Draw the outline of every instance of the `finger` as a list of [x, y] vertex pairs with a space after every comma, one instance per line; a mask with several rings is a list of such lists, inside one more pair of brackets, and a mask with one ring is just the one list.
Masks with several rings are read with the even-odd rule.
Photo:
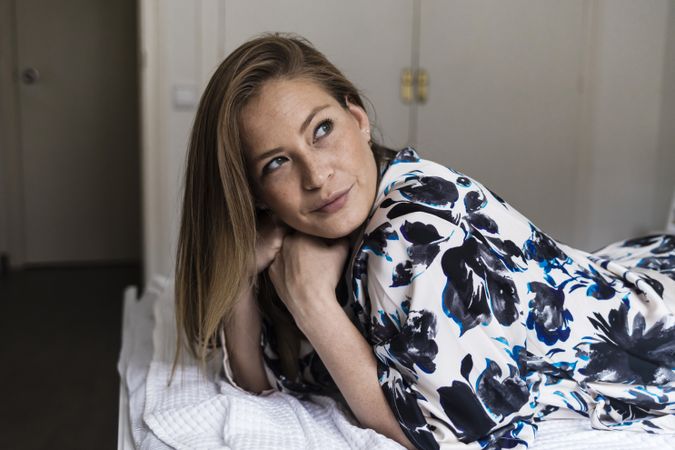
[[303, 238], [303, 234], [299, 232], [289, 231], [289, 232], [285, 234], [283, 239], [284, 241], [284, 246], [287, 247], [291, 247], [297, 245]]
[[282, 247], [283, 243], [286, 233], [281, 229], [275, 228], [268, 237], [268, 241], [271, 249], [276, 254]]
[[281, 260], [282, 256], [278, 254], [274, 258], [271, 263], [268, 267], [267, 270], [270, 278], [273, 282], [274, 283], [278, 278], [277, 274], [278, 275], [280, 268]]

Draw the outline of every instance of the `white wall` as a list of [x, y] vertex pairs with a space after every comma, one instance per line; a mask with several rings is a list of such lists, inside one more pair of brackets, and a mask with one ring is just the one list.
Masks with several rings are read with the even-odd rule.
[[[666, 220], [668, 191], [672, 192], [675, 169], [672, 159], [675, 147], [672, 130], [675, 123], [673, 107], [672, 29], [674, 25], [672, 18], [673, 1], [661, 1], [637, 2], [629, 0], [599, 1], [596, 19], [596, 40], [593, 54], [592, 87], [588, 94], [590, 98], [589, 137], [590, 148], [580, 168], [587, 178], [587, 197], [578, 199], [584, 206], [587, 217], [585, 238], [583, 227], [579, 230], [580, 240], [590, 250], [617, 240], [663, 228]], [[668, 33], [670, 33], [670, 76], [666, 77], [666, 54]]]
[[[199, 97], [219, 59], [217, 38], [218, 0], [139, 0], [139, 17], [142, 63], [141, 71], [142, 171], [144, 222], [144, 272], [146, 277], [155, 273], [172, 274], [174, 266], [179, 220], [183, 171], [189, 134]], [[195, 93], [191, 103], [176, 103], [177, 90]]]
[[675, 200], [675, 1], [670, 1], [668, 5], [667, 26], [665, 36], [666, 42], [665, 46], [661, 93], [660, 119], [657, 161], [657, 175], [656, 192], [654, 198], [654, 207], [652, 217], [652, 224], [665, 224], [669, 210], [672, 206], [671, 201]]
[[[587, 68], [584, 81], [584, 99], [579, 118], [583, 121], [578, 141], [579, 165], [579, 188], [575, 208], [568, 213], [575, 215], [575, 246], [590, 250], [616, 240], [663, 228], [675, 181], [675, 24], [673, 1], [588, 0], [592, 13], [589, 28], [589, 46], [580, 57], [585, 59]], [[160, 0], [141, 0], [141, 34], [145, 65], [142, 76], [143, 88], [143, 113], [144, 254], [146, 274], [172, 274], [178, 223], [182, 172], [188, 135], [195, 107], [176, 107], [172, 102], [173, 87], [195, 87], [200, 92], [218, 60], [218, 0]]]
[[418, 147], [427, 157], [478, 179], [553, 237], [573, 246], [577, 245], [574, 227], [578, 191], [576, 182], [579, 163], [578, 141], [583, 120], [579, 116], [585, 93], [578, 83], [586, 67], [582, 57], [588, 46], [590, 24], [587, 0], [551, 0], [465, 1], [423, 0], [421, 13], [420, 66], [428, 71], [431, 79], [429, 101], [418, 107]]

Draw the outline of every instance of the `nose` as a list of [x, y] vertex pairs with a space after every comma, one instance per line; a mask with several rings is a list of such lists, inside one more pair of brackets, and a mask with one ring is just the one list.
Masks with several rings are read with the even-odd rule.
[[303, 174], [302, 178], [303, 188], [307, 190], [313, 190], [321, 188], [333, 174], [333, 170], [332, 166], [325, 156], [309, 155], [303, 160]]

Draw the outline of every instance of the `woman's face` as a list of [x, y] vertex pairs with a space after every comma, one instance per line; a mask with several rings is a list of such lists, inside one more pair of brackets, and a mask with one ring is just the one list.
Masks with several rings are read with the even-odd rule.
[[369, 143], [370, 134], [368, 117], [363, 109], [350, 103], [344, 108], [318, 84], [306, 79], [297, 78], [268, 81], [263, 85], [260, 92], [243, 110], [242, 121], [248, 167], [258, 202], [268, 208], [290, 227], [308, 234], [326, 238], [338, 238], [346, 236], [359, 227], [367, 218], [375, 197], [377, 180], [377, 167]]

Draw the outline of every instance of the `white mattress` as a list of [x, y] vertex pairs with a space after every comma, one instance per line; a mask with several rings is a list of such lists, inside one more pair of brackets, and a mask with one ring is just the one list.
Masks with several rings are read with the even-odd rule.
[[[217, 448], [278, 449], [313, 448], [339, 448], [324, 443], [337, 428], [339, 439], [347, 437], [345, 448], [380, 449], [401, 447], [376, 433], [350, 426], [329, 404], [315, 405], [279, 395], [271, 399], [251, 396], [196, 376], [196, 371], [189, 367], [181, 377], [180, 390], [167, 388], [164, 381], [170, 367], [168, 358], [171, 354], [175, 329], [172, 320], [172, 282], [168, 279], [156, 276], [148, 285], [143, 296], [138, 300], [135, 288], [128, 288], [125, 292], [122, 347], [118, 367], [121, 379], [118, 444], [118, 449]], [[591, 429], [586, 419], [551, 420], [541, 423], [532, 450], [622, 450], [675, 449], [675, 435], [655, 435], [625, 431], [603, 431]], [[293, 435], [289, 430], [298, 423], [305, 436]]]

